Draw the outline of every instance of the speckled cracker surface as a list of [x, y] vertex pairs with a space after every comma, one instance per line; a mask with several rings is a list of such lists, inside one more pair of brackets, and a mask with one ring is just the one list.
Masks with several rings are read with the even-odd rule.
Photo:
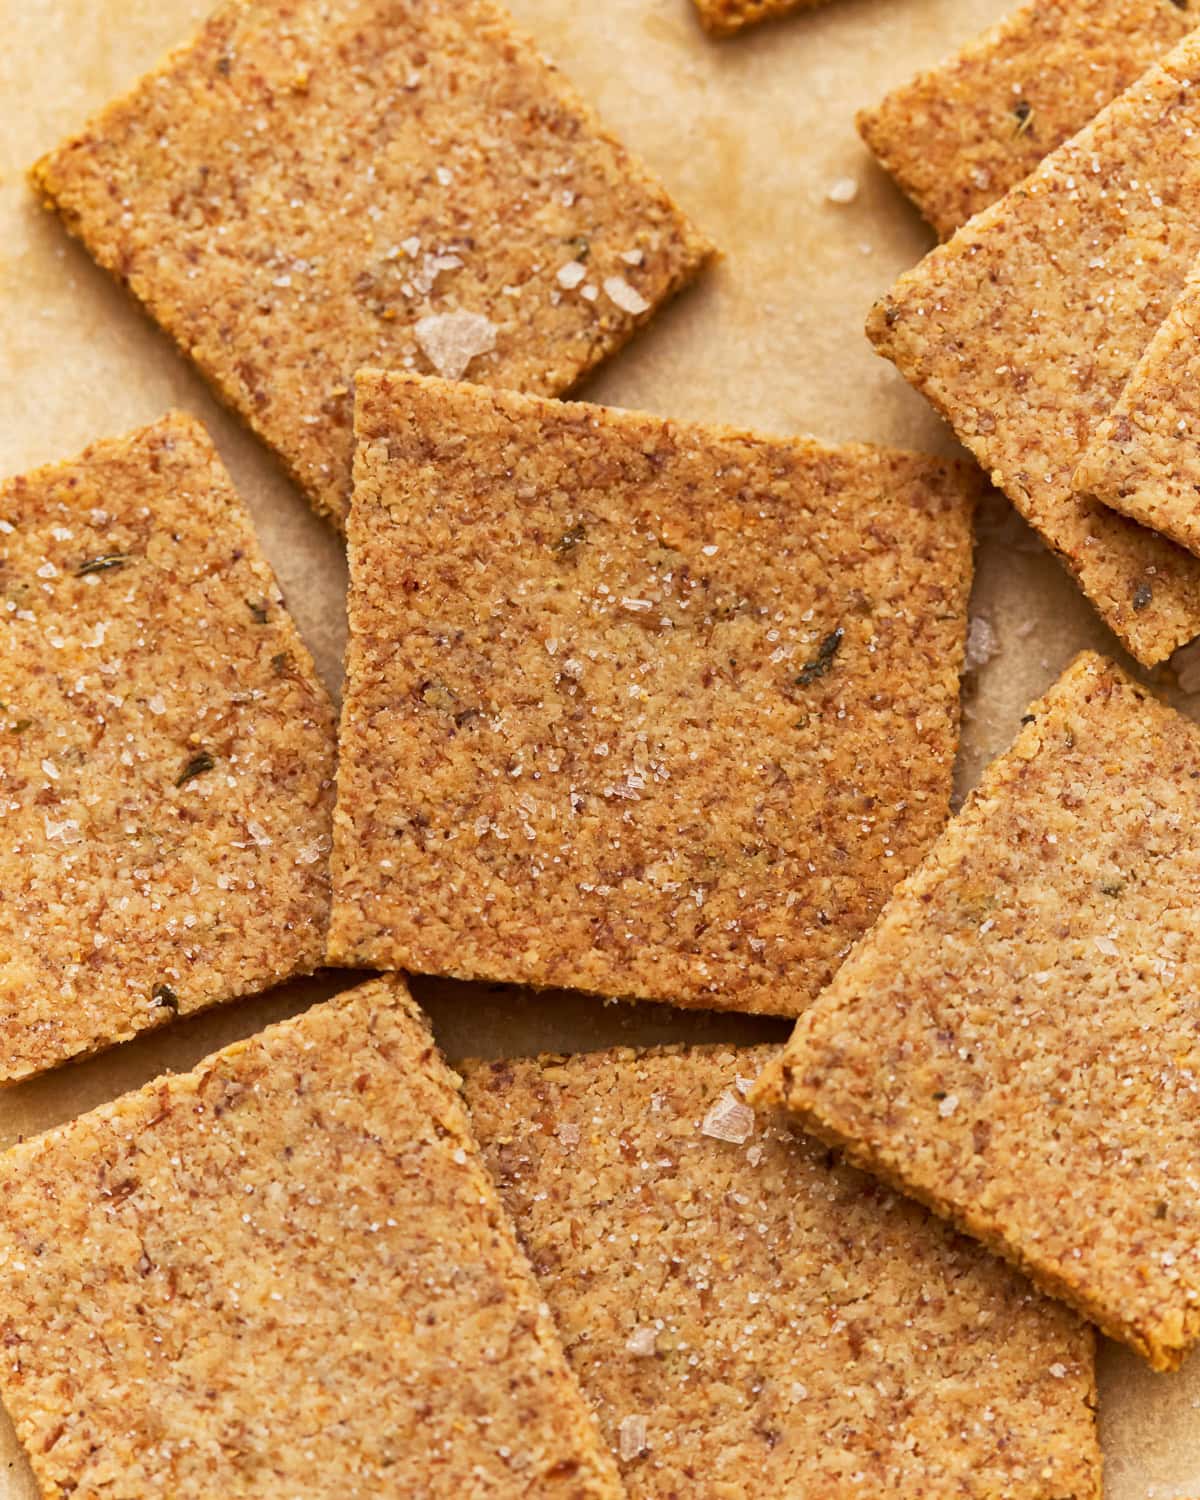
[[474, 1144], [460, 1097], [420, 1014], [399, 981], [377, 980], [204, 1060], [192, 1073], [166, 1078], [11, 1151], [0, 1163], [4, 1215], [0, 1238], [0, 1387], [46, 1497], [153, 1497], [401, 1497], [428, 1500], [505, 1495], [616, 1500], [623, 1494]]
[[1196, 1143], [1200, 1125], [1194, 915], [1200, 895], [1200, 731], [1101, 658], [1086, 653], [1032, 710], [1028, 723], [823, 995], [800, 1020], [783, 1059], [782, 1094], [803, 1121], [1024, 1266], [1038, 1280], [1161, 1368], [1174, 1366], [1200, 1333], [1200, 1222], [1196, 1191]]
[[605, 133], [591, 112], [490, 0], [437, 5], [365, 0], [235, 0], [221, 5], [196, 38], [35, 168], [35, 184], [98, 261], [126, 284], [228, 401], [273, 449], [319, 509], [342, 525], [349, 494], [353, 374], [363, 365], [405, 366], [557, 395], [621, 344], [658, 304], [691, 278], [710, 251], [663, 190]]
[[1195, 553], [1200, 552], [1200, 278], [1195, 271], [1177, 302], [1151, 341], [1109, 416], [1099, 425], [1075, 475], [1075, 489], [1160, 532]]
[[4, 602], [0, 682], [0, 820], [7, 871], [0, 900], [0, 1081], [22, 1077], [191, 1012], [319, 967], [324, 949], [335, 750], [332, 706], [289, 616], [246, 513], [204, 429], [190, 417], [172, 415], [129, 436], [98, 442], [76, 459], [0, 483], [0, 581]]
[[824, 0], [694, 0], [701, 23], [708, 32], [720, 36], [734, 34], [746, 26], [785, 15], [797, 10], [810, 8]]
[[884, 1495], [1019, 1500], [1096, 1500], [1101, 1463], [1094, 1422], [1093, 1333], [1070, 1311], [1045, 1299], [1022, 1277], [918, 1207], [843, 1165], [813, 1139], [794, 1135], [768, 1113], [754, 1118], [741, 1093], [770, 1050], [717, 1048], [597, 1054], [468, 1066], [465, 1090], [484, 1154], [541, 1282], [577, 1376], [621, 1462], [627, 1490], [635, 1500], [738, 1500], [749, 1494], [845, 1500]]
[[1027, 176], [1048, 153], [1062, 144], [1182, 39], [1198, 20], [1192, 10], [1167, 0], [1031, 0], [941, 65], [928, 69], [856, 117], [863, 140], [942, 237], [948, 235]]
[[867, 331], [877, 346], [953, 425], [957, 434], [1067, 565], [1109, 626], [1147, 666], [1200, 633], [1200, 560], [1155, 534], [1072, 492], [1073, 474], [1099, 421], [1109, 412], [1200, 253], [1200, 37], [1192, 35], [998, 203], [983, 212], [903, 277], [871, 314]]
[[368, 372], [359, 378], [355, 496], [350, 521], [350, 628], [335, 833], [331, 958], [338, 962], [579, 989], [703, 1006], [795, 1014], [818, 990], [947, 817], [970, 569], [970, 473], [918, 454], [761, 437], [591, 406]]

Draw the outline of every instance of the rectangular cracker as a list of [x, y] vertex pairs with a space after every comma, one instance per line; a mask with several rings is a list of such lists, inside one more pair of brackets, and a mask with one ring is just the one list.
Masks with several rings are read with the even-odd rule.
[[1093, 1331], [1010, 1269], [918, 1207], [842, 1164], [813, 1139], [793, 1134], [778, 1116], [752, 1114], [740, 1096], [772, 1050], [717, 1048], [610, 1053], [468, 1065], [465, 1091], [483, 1153], [541, 1282], [575, 1372], [621, 1465], [632, 1500], [810, 1495], [835, 1500], [872, 1496], [999, 1497], [1010, 1500], [1098, 1500], [1101, 1463], [1094, 1418]]
[[0, 583], [5, 609], [0, 667], [0, 783], [6, 865], [0, 906], [0, 1082], [20, 1078], [212, 1004], [260, 990], [322, 963], [329, 902], [328, 868], [335, 752], [333, 708], [290, 617], [247, 514], [203, 426], [173, 413], [143, 430], [94, 444], [76, 458], [0, 483]]
[[946, 61], [925, 71], [855, 117], [864, 142], [943, 239], [1009, 190], [1171, 49], [1196, 25], [1196, 15], [1173, 0], [1030, 0]]
[[715, 36], [729, 36], [752, 24], [786, 15], [796, 10], [813, 8], [825, 0], [694, 0], [699, 19], [706, 31]]
[[1194, 1191], [1200, 1066], [1195, 999], [1200, 980], [1193, 939], [1200, 877], [1200, 728], [1160, 703], [1103, 658], [1085, 653], [1030, 712], [1025, 727], [821, 997], [799, 1021], [774, 1084], [802, 1122], [1007, 1256], [1159, 1368], [1174, 1367], [1200, 1334], [1200, 1223]]
[[573, 1500], [618, 1500], [624, 1491], [569, 1370], [536, 1285], [479, 1157], [456, 1084], [401, 981], [376, 980], [210, 1057], [189, 1074], [163, 1079], [9, 1152], [0, 1162], [0, 1389], [45, 1494], [184, 1499], [401, 1496], [431, 1500], [526, 1494]]
[[1076, 490], [1160, 532], [1195, 554], [1200, 550], [1200, 274], [1195, 268], [1183, 292], [1147, 347], [1111, 413], [1101, 421], [1074, 477]]
[[335, 829], [332, 961], [663, 1000], [682, 1005], [796, 1014], [823, 984], [946, 819], [957, 733], [975, 477], [963, 467], [892, 450], [778, 439], [420, 378], [365, 372], [358, 381], [356, 487], [350, 522], [350, 630]]
[[692, 278], [711, 251], [659, 184], [602, 128], [592, 112], [491, 0], [465, 0], [443, 7], [369, 0], [226, 0], [194, 38], [33, 169], [36, 187], [96, 260], [125, 283], [231, 406], [276, 453], [318, 509], [343, 526], [350, 488], [353, 373], [364, 364], [402, 366], [557, 395], [624, 343], [655, 307]]
[[1153, 665], [1200, 632], [1200, 562], [1179, 547], [1073, 492], [1072, 477], [1098, 423], [1108, 412], [1183, 285], [1200, 247], [1200, 36], [1193, 34], [1017, 187], [926, 257], [873, 309], [867, 331], [877, 346], [950, 422], [996, 483], [1060, 556], [1102, 616], [1142, 663]]

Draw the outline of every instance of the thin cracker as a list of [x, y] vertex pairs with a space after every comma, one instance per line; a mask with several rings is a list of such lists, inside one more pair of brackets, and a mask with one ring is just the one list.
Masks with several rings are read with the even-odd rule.
[[0, 764], [7, 871], [0, 909], [0, 1080], [22, 1077], [209, 1005], [256, 991], [322, 963], [329, 902], [328, 869], [335, 750], [333, 712], [240, 501], [203, 427], [175, 413], [132, 435], [96, 443], [77, 458], [0, 484], [0, 583], [6, 600], [0, 661]]
[[[379, 0], [235, 0], [220, 6], [195, 38], [33, 169], [37, 188], [104, 268], [116, 274], [283, 462], [317, 508], [343, 525], [350, 489], [353, 374], [363, 364], [409, 366], [552, 394], [565, 390], [625, 341], [659, 304], [692, 278], [711, 250], [664, 191], [601, 126], [589, 109], [491, 0], [467, 0], [445, 7], [398, 5]], [[567, 288], [558, 273], [578, 264], [587, 274]]]
[[856, 117], [859, 133], [869, 148], [943, 239], [1018, 183], [1181, 40], [1196, 24], [1193, 13], [1173, 0], [1030, 0], [946, 61], [923, 72]]
[[333, 961], [667, 1000], [679, 1004], [794, 1014], [815, 994], [947, 817], [969, 584], [971, 474], [962, 467], [892, 450], [771, 439], [633, 413], [368, 372], [358, 382], [356, 489], [350, 524], [350, 631], [335, 831]]
[[1152, 666], [1200, 632], [1200, 563], [1183, 549], [1072, 491], [1073, 474], [1100, 419], [1110, 411], [1158, 325], [1170, 310], [1200, 250], [1200, 36], [1193, 35], [998, 203], [983, 212], [907, 274], [872, 312], [867, 331], [877, 346], [953, 425], [958, 436], [1066, 564], [1104, 619], [1141, 662]]
[[[465, 1091], [484, 1155], [537, 1273], [579, 1380], [621, 1465], [633, 1500], [687, 1495], [722, 1500], [753, 1494], [863, 1500], [863, 1496], [994, 1497], [1016, 1500], [1097, 1500], [1100, 1480], [1091, 1329], [1020, 1276], [916, 1206], [839, 1163], [813, 1139], [792, 1134], [778, 1117], [750, 1115], [741, 1094], [771, 1050], [723, 1048], [610, 1053], [468, 1065]], [[644, 1451], [632, 1454], [630, 1419], [644, 1423]]]
[[1075, 489], [1166, 535], [1193, 553], [1200, 553], [1200, 307], [1200, 275], [1195, 272], [1136, 367], [1111, 413], [1101, 421], [1075, 475]]
[[787, 1104], [805, 1124], [1020, 1264], [1050, 1292], [1065, 1299], [1160, 1368], [1173, 1367], [1200, 1334], [1200, 1223], [1195, 1188], [1200, 1050], [1197, 1044], [1194, 918], [1200, 891], [1200, 731], [1101, 658], [1087, 653], [1031, 711], [1025, 727], [823, 995], [797, 1024], [778, 1081]]
[[45, 1495], [165, 1497], [421, 1497], [432, 1500], [511, 1494], [617, 1500], [623, 1493], [481, 1161], [452, 1075], [440, 1060], [424, 1020], [399, 980], [377, 980], [208, 1058], [189, 1074], [160, 1080], [0, 1158], [0, 1347], [0, 1387]]

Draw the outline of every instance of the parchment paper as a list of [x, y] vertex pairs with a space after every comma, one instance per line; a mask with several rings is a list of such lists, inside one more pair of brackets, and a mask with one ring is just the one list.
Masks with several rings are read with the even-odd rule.
[[[870, 349], [861, 330], [869, 302], [931, 245], [932, 237], [856, 140], [853, 111], [1000, 17], [1010, 0], [843, 0], [726, 43], [705, 40], [686, 0], [611, 0], [588, 7], [569, 0], [512, 0], [514, 12], [725, 250], [727, 259], [586, 387], [588, 397], [673, 415], [952, 451], [954, 441], [925, 405]], [[93, 438], [150, 421], [171, 404], [192, 410], [209, 425], [254, 516], [296, 618], [330, 686], [340, 681], [345, 570], [339, 544], [286, 482], [263, 449], [218, 408], [189, 367], [34, 202], [23, 180], [25, 166], [189, 33], [208, 8], [204, 0], [0, 0], [0, 474], [71, 454]], [[1120, 654], [1085, 602], [1002, 501], [983, 513], [974, 609], [991, 623], [1000, 649], [969, 684], [959, 782], [964, 790], [1013, 734], [1022, 709], [1085, 644]], [[780, 1024], [433, 981], [416, 984], [450, 1057], [685, 1039], [761, 1040], [785, 1035]], [[0, 1145], [59, 1122], [352, 983], [356, 976], [337, 973], [222, 1009], [0, 1095]], [[1153, 1376], [1132, 1356], [1106, 1345], [1100, 1365], [1108, 1500], [1156, 1500], [1200, 1494], [1200, 1360], [1176, 1376]], [[7, 1423], [0, 1414], [0, 1500], [31, 1500], [37, 1493]], [[827, 200], [828, 187], [844, 176], [858, 181], [857, 199], [842, 207]]]

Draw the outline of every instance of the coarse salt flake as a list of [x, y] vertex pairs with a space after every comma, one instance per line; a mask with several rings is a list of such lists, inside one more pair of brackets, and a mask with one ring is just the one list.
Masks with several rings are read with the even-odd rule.
[[462, 310], [447, 313], [430, 315], [417, 321], [414, 331], [419, 346], [441, 377], [452, 380], [460, 379], [474, 358], [495, 349], [496, 327], [483, 315]]
[[604, 279], [603, 286], [605, 293], [614, 304], [622, 310], [632, 315], [643, 313], [649, 309], [650, 303], [631, 285], [623, 277], [611, 276]]
[[557, 1127], [556, 1134], [558, 1139], [564, 1146], [572, 1147], [578, 1144], [581, 1137], [581, 1133], [579, 1125], [573, 1122], [563, 1122]]
[[560, 267], [556, 274], [556, 279], [561, 286], [569, 290], [576, 288], [586, 277], [586, 267], [579, 260], [570, 260]]
[[1108, 957], [1115, 957], [1119, 956], [1120, 951], [1113, 939], [1107, 936], [1099, 936], [1094, 939], [1095, 946], [1099, 952]]
[[738, 1144], [744, 1143], [753, 1132], [755, 1123], [754, 1111], [727, 1089], [720, 1095], [707, 1112], [700, 1127], [703, 1134], [718, 1139]]
[[847, 205], [853, 202], [857, 197], [859, 189], [857, 181], [853, 177], [845, 176], [835, 180], [829, 187], [827, 191], [827, 197], [830, 202], [840, 205]]
[[627, 1352], [639, 1358], [651, 1357], [656, 1353], [657, 1333], [653, 1326], [643, 1325], [634, 1328], [626, 1341], [625, 1347]]
[[623, 1462], [632, 1461], [645, 1451], [647, 1444], [647, 1429], [646, 1418], [641, 1415], [630, 1415], [623, 1418], [618, 1427], [618, 1450], [620, 1458]]
[[945, 1118], [951, 1115], [957, 1110], [959, 1102], [958, 1096], [952, 1093], [948, 1093], [939, 1101], [938, 1108], [938, 1112], [941, 1117]]

